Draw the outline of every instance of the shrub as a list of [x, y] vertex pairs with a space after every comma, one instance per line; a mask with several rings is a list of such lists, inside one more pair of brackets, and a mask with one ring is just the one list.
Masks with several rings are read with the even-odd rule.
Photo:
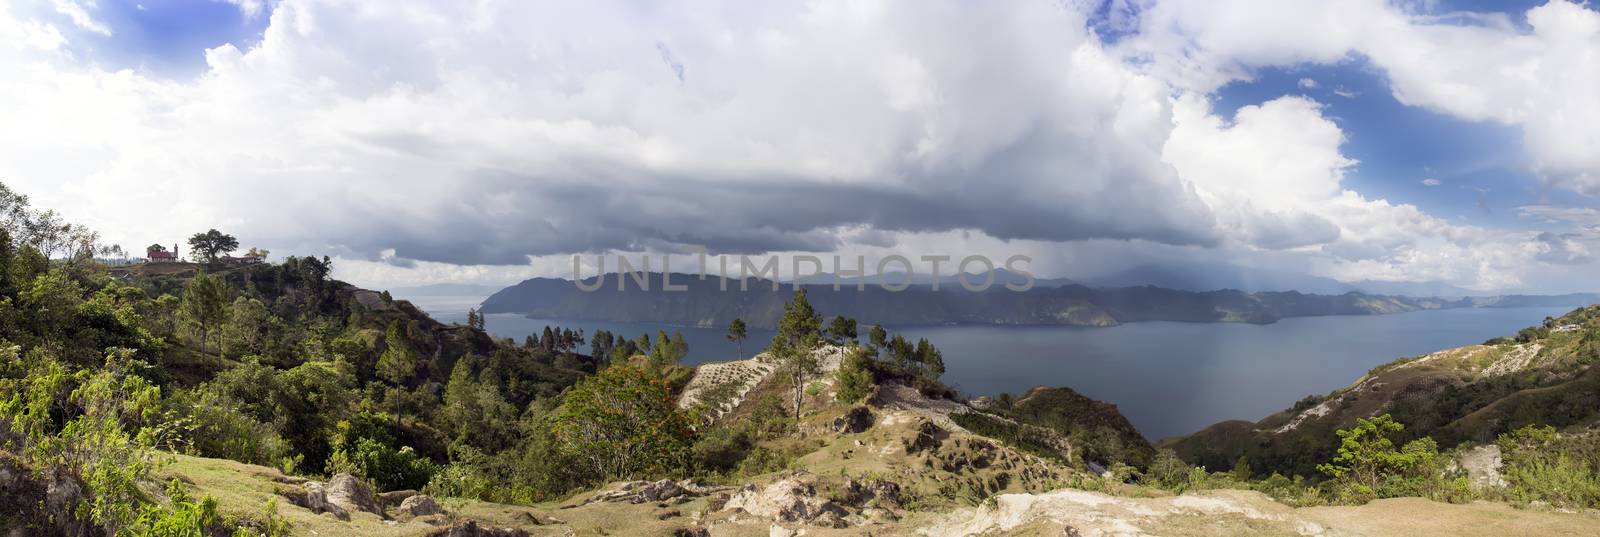
[[328, 464], [330, 473], [347, 472], [366, 480], [382, 490], [417, 489], [424, 487], [438, 469], [432, 462], [418, 455], [410, 446], [396, 447], [396, 442], [387, 425], [393, 420], [387, 414], [361, 413], [338, 423], [332, 444], [334, 451]]

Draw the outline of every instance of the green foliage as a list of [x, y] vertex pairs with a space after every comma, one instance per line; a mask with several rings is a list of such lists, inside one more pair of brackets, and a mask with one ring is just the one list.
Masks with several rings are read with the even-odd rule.
[[785, 304], [785, 313], [778, 325], [778, 332], [772, 339], [769, 352], [792, 385], [794, 414], [797, 421], [801, 415], [805, 386], [820, 367], [814, 351], [821, 343], [821, 317], [808, 302], [804, 288], [796, 291], [793, 300]]
[[726, 339], [735, 343], [738, 348], [738, 358], [743, 360], [742, 341], [748, 337], [748, 328], [745, 322], [740, 318], [735, 318], [730, 322]]
[[244, 405], [217, 391], [202, 389], [182, 390], [163, 401], [166, 411], [162, 430], [166, 435], [158, 435], [158, 447], [180, 451], [199, 456], [230, 459], [248, 463], [272, 466], [292, 455], [292, 448], [272, 424], [260, 421], [244, 409]]
[[391, 429], [394, 417], [379, 413], [362, 412], [338, 423], [331, 444], [333, 452], [328, 465], [330, 472], [347, 472], [367, 480], [382, 490], [419, 489], [426, 485], [438, 468], [429, 460], [420, 456], [409, 446], [400, 447]]
[[835, 375], [835, 398], [839, 402], [848, 404], [858, 402], [870, 395], [875, 387], [875, 380], [866, 362], [870, 360], [861, 349], [853, 347], [846, 355]]
[[389, 324], [385, 333], [384, 341], [385, 349], [376, 364], [378, 377], [396, 385], [404, 385], [417, 373], [418, 359], [417, 354], [410, 343], [409, 334], [404, 325], [398, 320], [393, 320]]
[[1562, 435], [1550, 426], [1528, 426], [1502, 435], [1497, 442], [1501, 449], [1504, 463], [1503, 473], [1507, 482], [1506, 497], [1512, 501], [1521, 504], [1540, 501], [1562, 508], [1600, 508], [1600, 441], [1593, 434], [1577, 435]]
[[579, 469], [588, 482], [631, 478], [642, 475], [664, 473], [684, 466], [693, 434], [688, 417], [676, 407], [675, 401], [664, 380], [640, 367], [624, 364], [615, 364], [595, 375], [584, 379], [569, 391], [550, 419], [549, 425], [557, 453]]
[[1424, 437], [1407, 443], [1397, 450], [1392, 439], [1406, 427], [1386, 414], [1369, 419], [1359, 419], [1356, 428], [1336, 431], [1340, 441], [1337, 455], [1331, 462], [1319, 466], [1319, 470], [1334, 478], [1333, 493], [1339, 500], [1358, 503], [1377, 498], [1420, 496], [1442, 501], [1464, 501], [1470, 497], [1463, 477], [1447, 475], [1445, 459], [1439, 454], [1436, 442], [1432, 438]]
[[179, 309], [182, 320], [198, 332], [201, 351], [204, 352], [207, 341], [215, 341], [219, 360], [223, 355], [221, 326], [226, 322], [229, 313], [226, 289], [220, 277], [213, 275], [198, 275], [190, 280], [184, 289]]
[[647, 362], [649, 370], [658, 374], [672, 366], [676, 366], [688, 354], [688, 346], [681, 332], [675, 331], [670, 337], [663, 331], [658, 331], [658, 343], [650, 349]]
[[222, 233], [215, 229], [211, 229], [205, 232], [193, 235], [188, 242], [192, 258], [197, 262], [215, 264], [221, 255], [225, 255], [237, 249], [239, 244], [236, 238], [230, 235]]

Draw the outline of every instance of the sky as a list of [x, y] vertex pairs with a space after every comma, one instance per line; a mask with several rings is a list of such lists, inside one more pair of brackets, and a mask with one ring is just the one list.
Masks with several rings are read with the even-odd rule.
[[1600, 5], [1565, 1], [1196, 0], [681, 2], [391, 2], [348, 0], [0, 0], [0, 181], [133, 251], [215, 227], [277, 254], [332, 256], [337, 276], [372, 288], [442, 282], [503, 284], [534, 276], [571, 276], [573, 253], [591, 270], [598, 253], [685, 253], [865, 256], [870, 265], [888, 255], [1026, 255], [1040, 277], [1089, 277], [1147, 264], [1227, 264], [1351, 281], [1442, 282], [1478, 291], [1594, 292], [1600, 245]]

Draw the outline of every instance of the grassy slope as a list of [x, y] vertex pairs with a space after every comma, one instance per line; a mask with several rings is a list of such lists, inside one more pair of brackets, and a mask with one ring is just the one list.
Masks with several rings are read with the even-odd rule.
[[1216, 470], [1229, 468], [1240, 454], [1247, 455], [1256, 471], [1276, 470], [1314, 476], [1314, 463], [1328, 460], [1336, 446], [1333, 430], [1351, 427], [1357, 419], [1388, 412], [1407, 425], [1406, 437], [1433, 436], [1445, 449], [1466, 442], [1485, 442], [1510, 429], [1527, 424], [1551, 424], [1562, 427], [1587, 425], [1600, 418], [1600, 370], [1590, 367], [1597, 360], [1595, 342], [1600, 339], [1600, 305], [1571, 312], [1553, 323], [1580, 325], [1580, 331], [1541, 334], [1524, 342], [1508, 341], [1444, 350], [1424, 356], [1405, 358], [1375, 368], [1351, 385], [1329, 393], [1321, 404], [1302, 410], [1283, 410], [1257, 422], [1231, 421], [1219, 423], [1188, 436], [1164, 440], [1158, 446], [1175, 449], [1186, 461]]

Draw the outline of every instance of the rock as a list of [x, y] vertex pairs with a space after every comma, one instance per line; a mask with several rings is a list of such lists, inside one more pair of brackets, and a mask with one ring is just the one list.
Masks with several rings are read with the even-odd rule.
[[859, 406], [851, 409], [841, 416], [835, 419], [833, 423], [833, 430], [843, 434], [850, 434], [863, 432], [873, 426], [875, 420], [875, 416], [870, 409], [864, 406]]
[[480, 526], [476, 521], [468, 520], [428, 534], [428, 537], [528, 537], [529, 533], [521, 529], [507, 528], [499, 528], [487, 526]]
[[376, 495], [379, 505], [384, 508], [388, 508], [398, 506], [406, 499], [419, 494], [414, 490], [400, 490], [396, 491], [384, 492]]
[[325, 486], [327, 500], [349, 512], [368, 512], [382, 517], [386, 517], [378, 503], [370, 487], [359, 479], [347, 473], [341, 473], [334, 476]]
[[399, 507], [400, 512], [414, 516], [421, 516], [439, 514], [444, 511], [435, 500], [429, 496], [425, 495], [414, 495], [403, 500]]
[[705, 527], [697, 526], [693, 526], [694, 527], [681, 528], [674, 530], [673, 535], [675, 537], [711, 537], [709, 529]]
[[1476, 447], [1466, 451], [1460, 458], [1459, 464], [1466, 471], [1470, 486], [1476, 490], [1497, 489], [1506, 487], [1507, 483], [1502, 474], [1503, 461], [1500, 446], [1493, 444]]
[[675, 481], [663, 479], [659, 481], [638, 481], [622, 483], [616, 488], [598, 493], [584, 501], [582, 505], [586, 505], [599, 502], [625, 502], [634, 504], [656, 502], [681, 503], [687, 499], [727, 489], [729, 487], [714, 487], [701, 485], [689, 480]]
[[906, 442], [905, 448], [906, 454], [913, 454], [929, 449], [936, 448], [949, 433], [940, 428], [929, 420], [924, 419], [919, 422], [916, 438]]
[[722, 510], [740, 510], [756, 516], [783, 522], [802, 522], [837, 528], [845, 526], [844, 516], [848, 514], [843, 508], [824, 498], [818, 497], [814, 484], [815, 478], [805, 473], [777, 480], [763, 487], [747, 486], [732, 495]]
[[285, 496], [293, 503], [319, 514], [329, 514], [341, 520], [349, 520], [350, 516], [347, 510], [329, 500], [325, 484], [321, 482], [309, 481], [303, 484], [301, 491], [280, 491], [280, 495]]
[[891, 481], [881, 480], [857, 481], [852, 479], [845, 483], [845, 497], [843, 501], [852, 507], [865, 507], [870, 504], [878, 507], [895, 508], [900, 507], [901, 488], [899, 484]]

